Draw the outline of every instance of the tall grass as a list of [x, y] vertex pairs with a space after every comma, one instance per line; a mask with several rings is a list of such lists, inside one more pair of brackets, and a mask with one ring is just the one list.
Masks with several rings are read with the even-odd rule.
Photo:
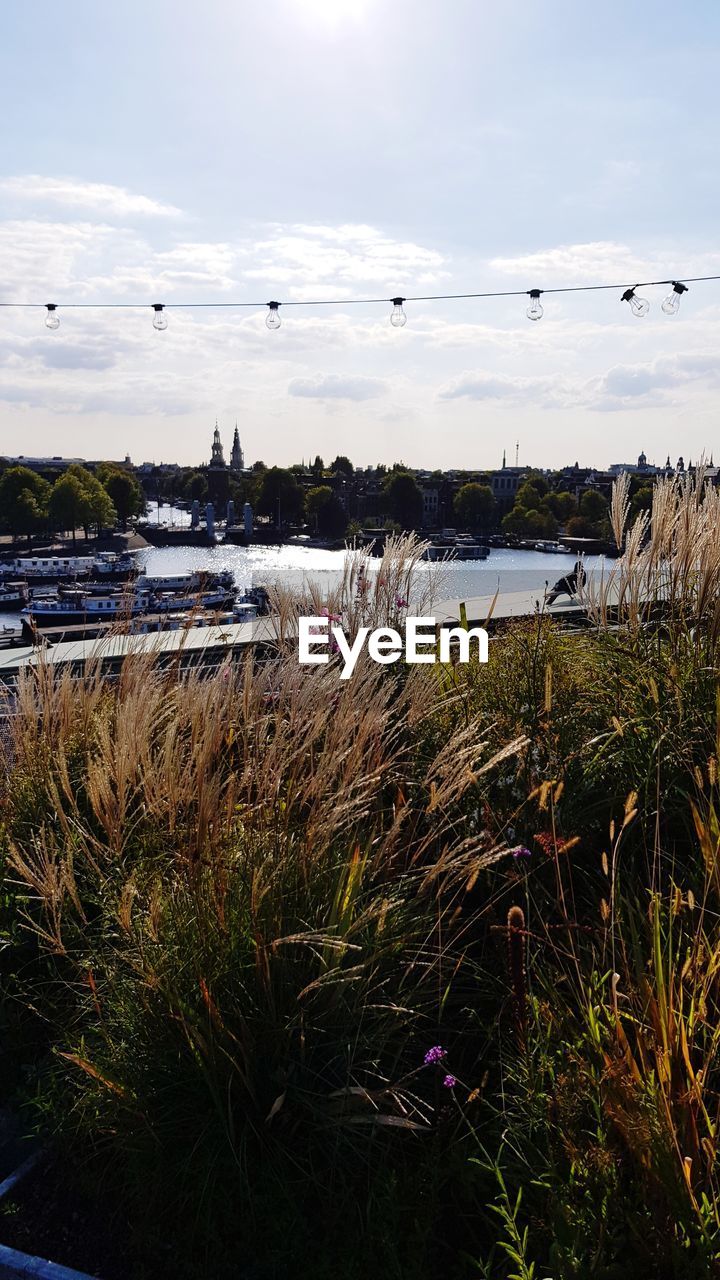
[[333, 594], [275, 595], [278, 647], [274, 658], [204, 673], [162, 669], [150, 658], [127, 661], [117, 682], [58, 675], [42, 664], [20, 682], [2, 801], [3, 845], [15, 894], [16, 997], [40, 1019], [47, 1051], [32, 1077], [35, 1112], [135, 1211], [146, 1256], [164, 1234], [175, 1275], [229, 1277], [253, 1260], [270, 1276], [429, 1275], [614, 1279], [628, 1273], [681, 1280], [720, 1273], [720, 1196], [716, 1168], [720, 1098], [720, 839], [717, 549], [711, 535], [718, 497], [698, 479], [660, 483], [651, 519], [627, 528], [628, 486], [617, 485], [611, 516], [623, 557], [585, 597], [593, 627], [571, 636], [538, 616], [495, 633], [487, 667], [377, 667], [362, 658], [351, 681], [338, 680], [338, 666], [299, 668], [293, 649], [299, 613], [342, 615], [343, 626], [401, 625], [408, 599], [420, 600], [414, 543], [394, 543], [377, 576], [352, 554], [344, 580]]
[[[160, 668], [149, 658], [126, 661], [117, 684], [105, 684], [97, 670], [81, 680], [43, 666], [23, 676], [18, 689], [11, 772], [4, 797], [9, 865], [17, 883], [19, 916], [48, 958], [25, 984], [26, 997], [43, 1013], [53, 1054], [42, 1071], [41, 1102], [63, 1137], [108, 1151], [123, 1173], [123, 1191], [176, 1233], [179, 1204], [190, 1257], [212, 1259], [213, 1274], [233, 1274], [232, 1247], [269, 1240], [278, 1213], [285, 1231], [273, 1246], [280, 1259], [322, 1222], [332, 1237], [368, 1226], [368, 1207], [358, 1216], [358, 1186], [376, 1164], [373, 1196], [389, 1214], [390, 1187], [405, 1175], [432, 1181], [438, 1117], [448, 1097], [424, 1062], [425, 1049], [453, 1029], [473, 996], [477, 967], [469, 951], [477, 909], [462, 910], [465, 886], [509, 853], [486, 833], [468, 834], [465, 816], [485, 776], [523, 747], [518, 740], [493, 753], [476, 717], [453, 707], [433, 671], [419, 666], [393, 673], [362, 663], [351, 683], [338, 681], [336, 667], [304, 669], [284, 649], [269, 662], [180, 675]], [[454, 1056], [473, 1075], [478, 1032]], [[372, 608], [398, 610], [396, 596], [379, 587]], [[438, 1226], [428, 1220], [412, 1248], [421, 1252]], [[450, 718], [440, 739], [431, 731], [439, 713]]]

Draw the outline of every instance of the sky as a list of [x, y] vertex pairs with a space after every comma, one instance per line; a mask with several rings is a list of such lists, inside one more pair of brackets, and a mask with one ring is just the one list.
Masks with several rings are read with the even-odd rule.
[[[720, 51], [720, 8], [709, 0], [607, 0], [602, 6], [549, 0], [262, 0], [127, 0], [115, 5], [86, 0], [37, 0], [0, 9], [0, 301], [40, 303], [38, 309], [0, 308], [0, 455], [43, 454], [194, 464], [208, 461], [216, 418], [228, 453], [236, 420], [247, 460], [277, 464], [347, 453], [357, 466], [403, 461], [414, 467], [484, 469], [508, 460], [544, 467], [611, 463], [719, 454], [720, 281], [692, 285], [675, 317], [661, 313], [666, 287], [647, 289], [651, 312], [637, 320], [615, 290], [546, 296], [540, 322], [526, 319], [526, 297], [406, 304], [407, 325], [393, 329], [387, 304], [281, 307], [281, 329], [266, 330], [266, 301], [338, 300], [619, 283], [720, 274], [717, 64]], [[138, 303], [118, 310], [62, 309], [65, 303]], [[242, 302], [258, 306], [172, 310], [172, 304]], [[152, 329], [153, 302], [167, 303], [168, 331]], [[42, 303], [57, 303], [60, 329], [47, 331]]]

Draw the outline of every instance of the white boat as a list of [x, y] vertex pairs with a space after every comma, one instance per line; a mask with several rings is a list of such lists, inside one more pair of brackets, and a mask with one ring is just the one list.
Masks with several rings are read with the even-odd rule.
[[94, 556], [31, 556], [19, 557], [0, 563], [0, 582], [15, 579], [48, 584], [72, 580], [96, 579], [103, 582], [124, 581], [135, 572], [135, 562], [130, 552], [118, 554], [102, 552]]
[[223, 588], [213, 591], [186, 594], [131, 591], [97, 595], [80, 590], [64, 592], [62, 596], [55, 599], [37, 599], [21, 611], [21, 618], [31, 627], [41, 628], [62, 625], [68, 626], [128, 619], [150, 614], [191, 611], [195, 609], [222, 609], [228, 606], [228, 591]]

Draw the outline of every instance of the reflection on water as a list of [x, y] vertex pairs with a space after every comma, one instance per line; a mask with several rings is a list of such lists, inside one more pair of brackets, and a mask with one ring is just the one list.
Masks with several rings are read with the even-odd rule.
[[[330, 588], [341, 580], [345, 552], [297, 546], [243, 546], [221, 545], [213, 548], [189, 547], [151, 548], [138, 553], [138, 562], [152, 574], [173, 573], [205, 567], [232, 571], [240, 588], [276, 582], [299, 587], [311, 579], [321, 587]], [[574, 557], [570, 555], [494, 548], [486, 561], [466, 562], [420, 563], [417, 570], [419, 580], [431, 582], [433, 599], [468, 598], [493, 594], [498, 588], [502, 591], [541, 591], [547, 581], [550, 585], [573, 569]], [[605, 564], [603, 557], [587, 557], [584, 563], [588, 573], [595, 572]], [[370, 571], [379, 569], [380, 559], [370, 560]]]
[[[321, 591], [330, 589], [341, 582], [345, 552], [297, 546], [249, 546], [220, 545], [215, 547], [189, 547], [146, 548], [137, 553], [137, 564], [152, 574], [174, 574], [193, 569], [231, 570], [239, 589], [276, 583], [301, 589], [309, 582], [315, 582]], [[492, 548], [487, 561], [422, 563], [417, 566], [418, 592], [425, 598], [429, 586], [431, 599], [437, 602], [454, 599], [468, 600], [474, 597], [492, 595], [497, 591], [542, 592], [547, 581], [550, 585], [572, 570], [575, 561], [572, 555]], [[603, 557], [587, 557], [584, 562], [588, 575], [598, 571], [606, 564]], [[4, 626], [20, 626], [19, 615], [5, 614], [0, 617]], [[379, 571], [380, 559], [370, 558], [370, 573]]]

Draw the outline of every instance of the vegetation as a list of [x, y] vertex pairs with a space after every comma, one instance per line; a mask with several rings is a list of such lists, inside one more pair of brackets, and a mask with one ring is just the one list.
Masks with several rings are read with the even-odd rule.
[[490, 486], [472, 482], [461, 486], [454, 498], [453, 507], [455, 515], [461, 526], [475, 532], [490, 528], [494, 524], [496, 508], [496, 504]]
[[396, 469], [384, 480], [382, 488], [382, 510], [403, 530], [416, 530], [422, 528], [423, 506], [422, 492], [415, 479], [407, 470]]
[[31, 469], [21, 466], [7, 468], [0, 476], [0, 520], [4, 528], [16, 535], [27, 535], [28, 539], [51, 530], [57, 532], [71, 531], [74, 542], [77, 527], [83, 527], [87, 538], [91, 527], [98, 531], [114, 525], [119, 515], [124, 527], [129, 516], [141, 510], [144, 504], [142, 490], [133, 476], [117, 467], [102, 463], [96, 476], [79, 464], [73, 464], [51, 483]]
[[630, 485], [618, 483], [608, 518], [622, 555], [606, 578], [586, 586], [587, 629], [571, 635], [540, 614], [494, 635], [488, 666], [378, 667], [362, 659], [351, 682], [340, 683], [334, 666], [298, 668], [291, 625], [298, 612], [339, 614], [349, 635], [360, 625], [399, 625], [409, 599], [423, 612], [415, 541], [393, 540], [377, 573], [361, 553], [349, 553], [345, 579], [332, 595], [276, 596], [278, 654], [266, 663], [184, 675], [135, 661], [113, 685], [39, 668], [19, 684], [2, 800], [6, 885], [3, 1016], [24, 1104], [126, 1211], [151, 1275], [364, 1278], [380, 1268], [390, 1277], [617, 1279], [628, 1274], [682, 1280], [720, 1274], [720, 1193], [716, 1162], [720, 1089], [720, 696], [720, 494], [697, 479], [659, 482], [652, 510], [629, 525]]

